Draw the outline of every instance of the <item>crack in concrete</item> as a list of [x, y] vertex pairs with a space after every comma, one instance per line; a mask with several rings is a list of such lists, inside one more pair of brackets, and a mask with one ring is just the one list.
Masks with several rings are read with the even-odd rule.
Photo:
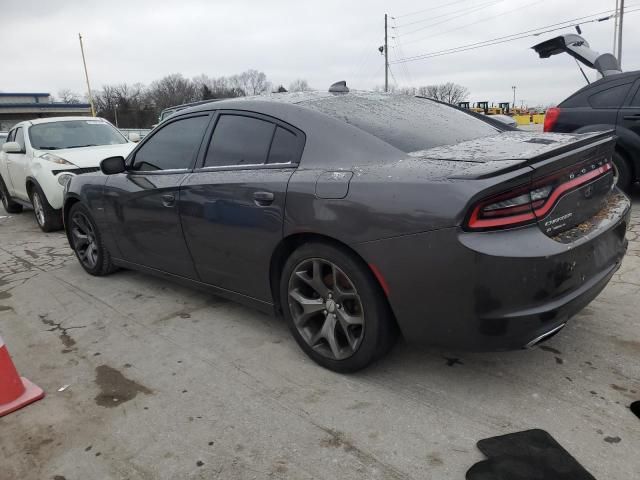
[[58, 331], [62, 333], [60, 333], [59, 337], [65, 347], [68, 349], [72, 347], [76, 344], [76, 341], [68, 334], [68, 330], [82, 328], [86, 328], [86, 326], [79, 326], [63, 327], [61, 322], [57, 323], [50, 319], [49, 319], [47, 314], [41, 315], [39, 317], [43, 324], [53, 327], [46, 331], [54, 332]]

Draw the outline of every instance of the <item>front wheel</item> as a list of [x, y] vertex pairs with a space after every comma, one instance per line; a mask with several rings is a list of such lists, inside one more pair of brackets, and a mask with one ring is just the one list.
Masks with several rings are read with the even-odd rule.
[[104, 276], [116, 270], [111, 260], [110, 253], [103, 244], [101, 235], [94, 221], [88, 208], [81, 203], [75, 203], [69, 211], [67, 228], [70, 244], [76, 255], [82, 267], [90, 274], [96, 276]]
[[36, 220], [42, 231], [46, 232], [50, 232], [62, 229], [63, 225], [61, 211], [53, 208], [49, 203], [43, 191], [39, 185], [35, 184], [30, 190], [30, 197]]
[[353, 254], [345, 249], [327, 243], [313, 242], [302, 246], [292, 253], [285, 264], [280, 284], [280, 300], [285, 318], [296, 341], [309, 357], [321, 366], [339, 372], [353, 372], [365, 367], [387, 352], [395, 340], [395, 324], [384, 293], [365, 264]]

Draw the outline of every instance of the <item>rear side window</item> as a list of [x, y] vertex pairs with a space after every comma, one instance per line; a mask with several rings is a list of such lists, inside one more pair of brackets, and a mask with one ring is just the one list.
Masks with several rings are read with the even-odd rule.
[[280, 164], [289, 163], [297, 163], [299, 159], [300, 149], [300, 143], [299, 138], [293, 133], [281, 127], [277, 127], [272, 142], [268, 158], [268, 163], [276, 163]]
[[229, 114], [223, 114], [217, 121], [205, 160], [205, 167], [210, 167], [244, 165], [258, 165], [266, 163], [276, 126], [270, 122], [252, 117]]
[[368, 133], [407, 153], [498, 134], [500, 130], [486, 122], [450, 106], [428, 99], [403, 95], [370, 94], [366, 95], [353, 95], [347, 94], [319, 98], [303, 102], [303, 105], [355, 126]]
[[178, 120], [163, 127], [144, 143], [136, 153], [132, 168], [133, 170], [142, 171], [170, 170], [175, 169], [186, 169], [190, 168], [200, 145], [205, 130], [209, 120], [209, 116], [197, 116]]
[[594, 94], [589, 97], [589, 104], [594, 108], [619, 108], [622, 104], [630, 88], [630, 83], [619, 85], [612, 87]]

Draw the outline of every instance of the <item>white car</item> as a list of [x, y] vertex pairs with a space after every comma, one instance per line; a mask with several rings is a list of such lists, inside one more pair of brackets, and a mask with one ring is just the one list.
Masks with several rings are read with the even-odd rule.
[[4, 208], [9, 213], [18, 213], [22, 211], [23, 206], [32, 206], [39, 226], [45, 232], [56, 230], [62, 228], [62, 214], [64, 187], [74, 175], [99, 172], [99, 161], [112, 156], [127, 156], [136, 145], [123, 136], [121, 132], [104, 119], [91, 117], [54, 117], [20, 122], [11, 129], [0, 151], [0, 194]]

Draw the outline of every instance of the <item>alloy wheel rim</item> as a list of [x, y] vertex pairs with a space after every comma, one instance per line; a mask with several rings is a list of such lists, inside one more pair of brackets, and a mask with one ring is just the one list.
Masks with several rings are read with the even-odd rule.
[[33, 205], [36, 218], [38, 222], [41, 227], [45, 222], [45, 218], [44, 209], [39, 195], [36, 191], [33, 195]]
[[95, 232], [91, 223], [86, 216], [82, 212], [77, 212], [72, 216], [71, 223], [71, 232], [73, 240], [74, 249], [76, 252], [80, 261], [86, 266], [91, 269], [95, 267], [97, 263], [98, 251], [98, 246], [96, 241]]
[[363, 341], [365, 330], [365, 319], [361, 299], [352, 281], [338, 266], [327, 260], [319, 258], [312, 258], [300, 262], [294, 270], [290, 278], [288, 288], [289, 309], [296, 329], [309, 346], [324, 357], [334, 360], [343, 360], [355, 354]]
[[619, 170], [615, 162], [611, 162], [613, 166], [614, 175], [613, 180], [613, 186], [615, 186], [618, 184], [619, 176]]

